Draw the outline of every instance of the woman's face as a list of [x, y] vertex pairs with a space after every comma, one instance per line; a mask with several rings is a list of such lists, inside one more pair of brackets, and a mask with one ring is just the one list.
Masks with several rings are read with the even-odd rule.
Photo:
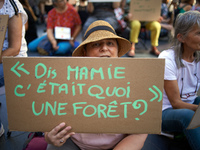
[[64, 9], [66, 6], [67, 0], [57, 0], [55, 3], [57, 8], [59, 8]]
[[104, 39], [106, 40], [102, 40], [90, 43], [86, 45], [85, 56], [90, 57], [118, 57], [118, 45], [116, 39]]
[[193, 28], [188, 34], [181, 42], [182, 42], [184, 46], [184, 50], [188, 50], [192, 51], [190, 50], [196, 51], [200, 51], [200, 27], [198, 27], [197, 25], [193, 27]]

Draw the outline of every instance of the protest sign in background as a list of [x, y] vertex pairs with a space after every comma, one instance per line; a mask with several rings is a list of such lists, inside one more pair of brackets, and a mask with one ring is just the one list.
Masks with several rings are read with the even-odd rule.
[[84, 133], [156, 133], [160, 133], [161, 129], [162, 97], [164, 79], [164, 59], [143, 59], [121, 58], [75, 58], [71, 57], [65, 58], [60, 57], [54, 58], [43, 57], [36, 58], [32, 57], [28, 58], [21, 58], [3, 57], [3, 63], [5, 79], [6, 98], [8, 114], [9, 130], [28, 131], [49, 131], [54, 127], [63, 121], [72, 126], [73, 131]]
[[157, 21], [159, 18], [161, 14], [161, 1], [159, 0], [131, 0], [130, 5], [130, 11], [132, 15], [132, 16], [131, 20], [148, 21]]

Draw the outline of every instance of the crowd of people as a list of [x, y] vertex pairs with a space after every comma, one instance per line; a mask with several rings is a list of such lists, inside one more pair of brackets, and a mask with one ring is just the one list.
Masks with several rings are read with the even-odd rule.
[[[43, 55], [60, 55], [64, 56], [69, 55], [76, 57], [119, 57], [126, 55], [131, 57], [135, 57], [135, 44], [138, 43], [138, 39], [142, 25], [151, 32], [151, 48], [150, 53], [157, 56], [165, 59], [164, 85], [163, 90], [162, 125], [162, 131], [170, 133], [180, 132], [184, 134], [192, 150], [200, 150], [200, 127], [188, 130], [187, 128], [200, 102], [200, 97], [196, 94], [200, 86], [200, 15], [199, 9], [200, 7], [200, 1], [196, 0], [196, 5], [193, 0], [172, 0], [169, 4], [169, 0], [162, 0], [161, 11], [160, 17], [156, 21], [144, 22], [130, 19], [133, 14], [129, 11], [130, 4], [130, 0], [123, 0], [120, 2], [108, 2], [102, 3], [88, 2], [85, 0], [80, 0], [78, 4], [71, 4], [66, 0], [44, 0], [40, 1], [22, 0], [0, 0], [0, 15], [9, 15], [9, 19], [2, 51], [0, 59], [0, 87], [4, 86], [3, 62], [2, 61], [3, 56], [28, 57], [27, 52], [30, 51], [38, 52]], [[50, 131], [45, 133], [45, 139], [48, 144], [47, 150], [55, 149], [59, 147], [63, 149], [77, 150], [82, 149], [111, 149], [118, 150], [127, 149], [135, 150], [142, 149], [148, 134], [91, 134], [70, 132], [71, 126], [66, 126], [66, 123], [61, 123]], [[157, 48], [162, 29], [170, 33], [173, 31], [172, 42], [172, 47], [161, 52]], [[38, 38], [36, 25], [39, 17], [46, 25], [47, 33], [43, 36]], [[128, 30], [129, 36], [122, 37], [115, 32], [120, 28], [124, 28], [123, 32]], [[80, 33], [82, 33], [82, 44], [75, 40]], [[0, 120], [0, 137], [4, 132], [3, 125]], [[62, 31], [67, 32], [67, 37], [63, 38]], [[38, 16], [36, 6], [40, 7]], [[17, 7], [13, 7], [11, 3], [15, 3]]]

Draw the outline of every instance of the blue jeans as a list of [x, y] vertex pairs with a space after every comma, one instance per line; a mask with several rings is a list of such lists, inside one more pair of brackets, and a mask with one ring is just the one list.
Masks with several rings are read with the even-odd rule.
[[[191, 148], [194, 150], [200, 150], [200, 127], [193, 129], [189, 129], [191, 130], [186, 129], [188, 126], [195, 112], [193, 110], [187, 109], [177, 109], [169, 108], [171, 109], [167, 109], [162, 112], [162, 131], [167, 132], [183, 132], [185, 135]], [[200, 102], [200, 97], [198, 97], [194, 100], [196, 101], [193, 103], [198, 105]]]
[[37, 49], [38, 45], [42, 39], [43, 39], [48, 35], [43, 35], [45, 36], [42, 36], [32, 41], [28, 44], [28, 50], [32, 52], [37, 52]]
[[3, 64], [1, 62], [0, 67], [0, 87], [4, 86], [4, 77], [3, 68]]
[[[59, 41], [57, 45], [59, 46], [58, 50], [57, 50], [52, 54], [55, 55], [64, 55], [70, 52], [72, 48], [73, 49], [74, 49], [78, 47], [80, 43], [76, 41], [74, 43], [74, 47], [72, 47], [70, 43], [67, 41]], [[38, 45], [42, 39], [46, 38], [47, 36], [48, 35], [43, 35], [45, 36], [42, 36], [34, 40], [28, 44], [28, 50], [32, 52], [37, 52], [37, 49]]]

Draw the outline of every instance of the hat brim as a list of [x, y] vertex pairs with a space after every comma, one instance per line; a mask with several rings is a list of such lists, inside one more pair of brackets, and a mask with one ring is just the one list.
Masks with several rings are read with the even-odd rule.
[[84, 45], [94, 42], [105, 39], [116, 39], [118, 43], [118, 57], [120, 57], [126, 54], [131, 48], [131, 43], [127, 40], [126, 39], [119, 36], [108, 31], [105, 31], [104, 29], [103, 33], [100, 29], [99, 31], [95, 31], [94, 33], [91, 33], [89, 37], [85, 40], [76, 48], [72, 54], [72, 56], [84, 56]]

